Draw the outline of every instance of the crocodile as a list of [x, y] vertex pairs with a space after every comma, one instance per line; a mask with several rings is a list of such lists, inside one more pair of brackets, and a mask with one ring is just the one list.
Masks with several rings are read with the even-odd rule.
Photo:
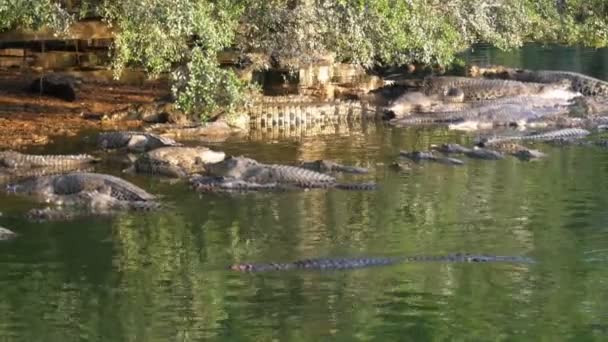
[[66, 169], [72, 167], [79, 167], [83, 165], [95, 163], [99, 161], [99, 159], [87, 154], [65, 155], [37, 155], [25, 154], [11, 150], [4, 151], [0, 151], [0, 166], [13, 169], [43, 167], [60, 167]]
[[98, 144], [101, 149], [118, 149], [125, 148], [128, 150], [140, 152], [152, 150], [156, 148], [168, 146], [182, 146], [182, 144], [176, 142], [175, 140], [151, 133], [146, 132], [124, 131], [120, 131], [116, 132], [103, 132], [98, 134]]
[[429, 125], [449, 124], [451, 128], [460, 128], [456, 125], [466, 125], [472, 122], [479, 126], [510, 126], [514, 125], [521, 126], [525, 126], [528, 121], [535, 120], [567, 114], [568, 110], [565, 106], [552, 105], [542, 106], [538, 103], [530, 102], [529, 104], [525, 103], [493, 103], [478, 107], [457, 111], [425, 113], [419, 115], [406, 117], [399, 119], [394, 119], [388, 122], [394, 126]]
[[324, 122], [338, 122], [352, 120], [359, 120], [365, 117], [376, 116], [377, 114], [376, 110], [367, 106], [363, 102], [350, 100], [344, 101], [340, 100], [328, 101], [307, 101], [303, 102], [289, 101], [283, 102], [269, 101], [267, 96], [264, 101], [255, 103], [247, 110], [250, 121], [250, 126], [260, 128], [294, 126], [300, 126]]
[[117, 213], [125, 211], [132, 211], [145, 212], [160, 209], [162, 205], [156, 201], [130, 201], [117, 199], [106, 193], [101, 193], [98, 191], [87, 191], [72, 195], [63, 195], [61, 201], [56, 203], [65, 206], [70, 206], [70, 211], [63, 208], [54, 208], [50, 207], [42, 208], [36, 208], [29, 210], [26, 214], [26, 218], [31, 221], [68, 221], [83, 217], [96, 216], [111, 216]]
[[462, 254], [458, 253], [454, 254], [435, 256], [414, 256], [380, 257], [342, 258], [331, 258], [305, 259], [292, 262], [282, 263], [239, 263], [228, 266], [229, 270], [244, 272], [259, 272], [278, 271], [301, 270], [345, 270], [367, 268], [377, 266], [386, 266], [401, 263], [429, 262], [456, 263], [486, 263], [493, 262], [516, 263], [535, 263], [534, 259], [522, 256], [506, 256], [475, 254]]
[[569, 86], [565, 81], [557, 84], [551, 84], [523, 82], [508, 80], [481, 79], [464, 77], [450, 76], [436, 77], [432, 76], [424, 79], [422, 87], [423, 91], [427, 95], [442, 95], [454, 88], [461, 89], [464, 93], [464, 101], [475, 101], [499, 98], [501, 97], [521, 95], [533, 95], [542, 93], [548, 90], [557, 89], [564, 89]]
[[504, 154], [500, 152], [493, 150], [482, 148], [474, 147], [476, 148], [471, 149], [471, 150], [464, 153], [467, 157], [476, 159], [493, 160], [499, 160], [504, 158]]
[[155, 196], [131, 183], [117, 177], [105, 174], [72, 172], [63, 174], [32, 177], [14, 184], [7, 185], [6, 189], [8, 193], [12, 193], [32, 196], [40, 201], [70, 208], [70, 210], [58, 209], [51, 209], [47, 211], [34, 209], [28, 213], [28, 217], [54, 219], [58, 217], [70, 218], [79, 214], [112, 214], [120, 211], [129, 210], [145, 211], [159, 208], [160, 204]]
[[566, 80], [570, 81], [570, 89], [581, 93], [586, 96], [608, 96], [608, 82], [579, 73], [559, 70], [533, 70], [506, 68], [502, 68], [499, 72], [493, 73], [485, 72], [484, 76], [527, 82], [548, 83], [554, 83], [562, 80]]
[[313, 161], [305, 162], [300, 163], [299, 167], [315, 171], [324, 173], [329, 172], [338, 172], [360, 174], [365, 174], [369, 172], [369, 170], [365, 168], [347, 165], [343, 165], [329, 160], [317, 160]]
[[463, 154], [473, 158], [494, 159], [502, 159], [502, 153], [510, 154], [521, 160], [529, 160], [543, 158], [547, 156], [543, 153], [534, 149], [530, 149], [522, 145], [508, 141], [500, 142], [492, 145], [494, 151], [490, 152], [492, 150], [486, 150], [482, 152], [477, 148], [468, 148], [458, 144], [451, 143], [439, 145], [432, 145], [431, 148], [445, 154]]
[[378, 187], [376, 183], [344, 183], [312, 182], [284, 183], [277, 182], [267, 183], [260, 183], [225, 177], [218, 177], [195, 175], [190, 180], [191, 185], [197, 192], [241, 192], [260, 191], [283, 192], [291, 190], [295, 190], [304, 188], [309, 189], [336, 189], [347, 190], [366, 191], [377, 190]]
[[262, 164], [252, 159], [240, 156], [238, 157], [232, 156], [220, 162], [206, 165], [206, 174], [216, 179], [195, 177], [191, 178], [191, 183], [195, 188], [203, 190], [209, 188], [220, 190], [224, 188], [237, 188], [249, 190], [255, 190], [263, 188], [280, 188], [285, 187], [308, 188], [350, 188], [358, 190], [364, 190], [371, 189], [370, 184], [364, 184], [359, 188], [355, 185], [343, 185], [337, 182], [336, 178], [329, 175], [295, 166], [271, 164]]
[[587, 130], [579, 128], [567, 128], [563, 129], [555, 130], [537, 134], [517, 136], [497, 136], [483, 139], [478, 145], [483, 146], [491, 146], [499, 142], [510, 141], [548, 141], [567, 140], [584, 138], [591, 133]]
[[182, 178], [195, 173], [205, 172], [205, 164], [221, 162], [225, 157], [225, 153], [213, 151], [206, 147], [194, 147], [170, 146], [168, 147], [161, 147], [147, 152], [138, 158], [135, 162], [132, 168], [127, 169], [130, 171], [174, 177]]
[[[155, 201], [156, 197], [135, 185], [120, 178], [111, 175], [96, 173], [73, 172], [62, 174], [41, 176], [29, 178], [14, 184], [10, 184], [6, 186], [7, 192], [17, 194], [32, 195], [42, 199], [48, 202], [56, 202], [60, 203], [72, 199], [64, 196], [75, 195], [91, 192], [97, 192], [101, 194], [106, 194], [117, 200], [130, 202], [141, 201]], [[79, 200], [75, 197], [75, 201]]]
[[11, 240], [17, 237], [18, 235], [18, 234], [6, 228], [0, 226], [0, 241], [6, 241]]
[[[458, 102], [452, 101], [442, 101], [438, 100], [436, 95], [426, 95], [420, 92], [415, 92], [407, 93], [396, 99], [384, 111], [383, 119], [396, 119], [404, 117], [413, 113], [420, 113], [422, 114], [440, 112], [461, 112], [491, 105], [522, 105], [535, 108], [539, 107], [570, 106], [574, 100], [581, 97], [580, 93], [569, 90], [569, 84], [563, 82], [554, 84], [541, 86], [539, 92], [533, 93], [526, 93], [506, 95], [502, 97], [493, 97], [485, 98], [481, 96], [475, 101]], [[483, 92], [483, 90], [477, 90], [477, 92]], [[463, 94], [462, 90], [458, 90]]]
[[406, 93], [392, 101], [390, 103], [383, 111], [383, 119], [390, 119], [399, 118], [414, 112], [444, 111], [449, 110], [455, 110], [468, 107], [468, 105], [462, 103], [464, 99], [464, 93], [462, 90], [455, 88], [451, 88], [446, 91], [445, 96], [431, 95], [426, 95], [420, 92], [410, 92]]
[[24, 169], [0, 168], [0, 184], [4, 184], [17, 181], [17, 180], [40, 176], [56, 174], [62, 174], [68, 172], [90, 172], [94, 170], [94, 166], [85, 164], [81, 166], [63, 165], [57, 166], [41, 167]]
[[454, 158], [444, 157], [435, 155], [431, 152], [423, 151], [410, 151], [412, 152], [404, 151], [400, 151], [400, 157], [404, 157], [416, 162], [427, 161], [431, 161], [443, 164], [452, 165], [462, 165], [465, 163], [458, 159]]

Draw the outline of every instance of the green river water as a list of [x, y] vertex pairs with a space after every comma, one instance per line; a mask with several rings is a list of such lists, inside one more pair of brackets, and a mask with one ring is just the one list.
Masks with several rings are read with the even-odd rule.
[[[550, 155], [546, 160], [526, 163], [512, 158], [498, 161], [469, 161], [462, 167], [428, 164], [413, 166], [409, 172], [399, 173], [389, 167], [400, 149], [427, 149], [430, 143], [453, 142], [468, 143], [473, 136], [444, 130], [396, 129], [369, 122], [343, 135], [327, 135], [261, 142], [250, 138], [210, 145], [229, 154], [244, 154], [265, 162], [293, 163], [298, 160], [325, 158], [371, 168], [371, 174], [346, 178], [377, 181], [382, 188], [375, 192], [320, 191], [229, 196], [193, 193], [184, 183], [172, 183], [150, 177], [125, 177], [174, 205], [171, 210], [142, 214], [123, 214], [113, 218], [88, 218], [66, 223], [29, 223], [20, 215], [34, 204], [14, 197], [0, 197], [0, 224], [21, 234], [17, 240], [0, 244], [0, 341], [340, 341], [363, 340], [390, 341], [487, 341], [520, 340], [543, 341], [607, 341], [608, 337], [608, 150], [591, 147], [539, 147]], [[237, 262], [293, 261], [300, 258], [354, 256], [434, 255], [461, 252], [532, 256], [536, 264], [406, 264], [349, 271], [303, 271], [244, 274], [226, 270], [227, 265]], [[467, 55], [470, 60], [548, 69], [570, 69], [608, 79], [608, 51], [530, 47], [516, 52], [502, 53], [483, 47]], [[37, 151], [68, 152], [86, 151], [89, 147], [71, 139]], [[119, 168], [106, 164], [106, 171], [120, 175]]]

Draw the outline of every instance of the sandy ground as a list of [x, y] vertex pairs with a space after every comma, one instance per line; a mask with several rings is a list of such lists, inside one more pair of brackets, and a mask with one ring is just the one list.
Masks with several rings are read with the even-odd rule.
[[123, 109], [132, 104], [139, 104], [151, 102], [156, 98], [166, 95], [168, 90], [159, 83], [150, 82], [140, 86], [123, 85], [116, 82], [95, 82], [84, 79], [77, 92], [78, 99], [73, 102], [68, 102], [55, 98], [29, 93], [25, 90], [39, 74], [27, 71], [23, 72], [17, 69], [0, 69], [0, 149], [10, 148], [15, 149], [29, 145], [39, 145], [51, 142], [55, 136], [68, 135], [74, 135], [83, 129], [110, 129], [134, 127], [141, 125], [140, 121], [109, 123], [98, 119], [101, 115]]

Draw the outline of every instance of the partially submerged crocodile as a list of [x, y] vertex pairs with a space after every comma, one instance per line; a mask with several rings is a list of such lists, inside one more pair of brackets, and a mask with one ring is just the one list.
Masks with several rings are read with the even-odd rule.
[[432, 145], [433, 149], [446, 154], [463, 154], [471, 158], [488, 159], [502, 159], [504, 154], [510, 154], [522, 160], [529, 160], [542, 158], [546, 156], [545, 154], [537, 150], [528, 148], [522, 145], [508, 141], [504, 141], [491, 145], [494, 150], [482, 149], [476, 147], [472, 148], [468, 148], [461, 145], [452, 143], [439, 145], [440, 146]]
[[365, 168], [354, 166], [340, 164], [336, 162], [328, 160], [314, 160], [316, 161], [302, 162], [299, 167], [315, 171], [324, 173], [329, 172], [338, 172], [360, 174], [364, 174], [369, 172], [369, 170]]
[[404, 157], [416, 162], [426, 161], [430, 161], [450, 165], [462, 165], [465, 163], [459, 159], [440, 156], [437, 156], [431, 152], [425, 151], [400, 151], [400, 157]]
[[122, 131], [118, 132], [103, 132], [98, 135], [98, 146], [104, 149], [117, 149], [124, 148], [133, 151], [141, 152], [167, 146], [183, 146], [172, 139], [155, 134], [146, 132]]
[[32, 177], [6, 187], [6, 192], [32, 196], [40, 201], [60, 205], [83, 208], [93, 213], [100, 213], [121, 210], [148, 210], [160, 207], [156, 197], [131, 183], [114, 176], [104, 174], [75, 172], [63, 174]]
[[192, 174], [205, 172], [205, 165], [211, 163], [217, 163], [225, 159], [225, 153], [214, 151], [206, 147], [190, 147], [172, 146], [170, 147], [161, 147], [150, 151], [144, 154], [137, 159], [134, 164], [132, 170], [139, 173], [144, 173], [174, 177], [186, 177]]
[[522, 256], [506, 256], [475, 254], [451, 254], [442, 256], [410, 256], [388, 257], [340, 258], [307, 259], [284, 263], [240, 263], [231, 265], [227, 268], [234, 271], [247, 272], [259, 272], [278, 271], [301, 270], [342, 270], [366, 268], [371, 267], [392, 265], [400, 263], [428, 262], [479, 263], [493, 262], [516, 263], [535, 263], [534, 259]]
[[564, 129], [556, 130], [537, 134], [526, 135], [516, 136], [518, 135], [510, 136], [497, 136], [483, 139], [479, 144], [481, 146], [491, 146], [497, 143], [507, 141], [547, 141], [570, 140], [583, 138], [590, 134], [588, 130], [577, 128], [568, 128]]
[[25, 154], [15, 151], [7, 150], [5, 151], [0, 151], [0, 167], [4, 167], [13, 169], [43, 167], [54, 167], [67, 169], [71, 167], [79, 167], [83, 165], [95, 163], [99, 161], [99, 159], [88, 154], [66, 155], [37, 155]]
[[201, 191], [226, 191], [267, 190], [295, 188], [337, 188], [359, 190], [368, 190], [375, 189], [376, 185], [372, 183], [352, 184], [339, 184], [335, 177], [329, 175], [295, 166], [260, 163], [250, 158], [232, 156], [218, 163], [210, 164], [206, 166], [208, 177], [192, 177], [190, 181], [193, 187]]

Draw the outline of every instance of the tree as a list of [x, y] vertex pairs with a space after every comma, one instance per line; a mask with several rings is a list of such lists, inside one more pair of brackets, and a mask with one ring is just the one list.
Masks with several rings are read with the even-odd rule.
[[[82, 1], [81, 16], [93, 11], [117, 29], [113, 49], [113, 67], [118, 76], [126, 66], [141, 65], [153, 76], [168, 72], [173, 74], [173, 90], [178, 106], [187, 112], [204, 116], [218, 110], [231, 110], [244, 100], [243, 93], [246, 85], [229, 70], [219, 67], [216, 54], [228, 47], [241, 52], [262, 52], [271, 57], [271, 61], [290, 67], [310, 63], [330, 53], [340, 60], [369, 66], [399, 64], [410, 62], [450, 64], [457, 53], [478, 42], [491, 43], [502, 49], [517, 48], [527, 41], [557, 42], [571, 44], [582, 44], [597, 47], [608, 45], [608, 6], [604, 0], [449, 0], [163, 0]], [[72, 19], [61, 2], [49, 0], [5, 0], [0, 6], [0, 30], [48, 25], [59, 31], [67, 27]]]

